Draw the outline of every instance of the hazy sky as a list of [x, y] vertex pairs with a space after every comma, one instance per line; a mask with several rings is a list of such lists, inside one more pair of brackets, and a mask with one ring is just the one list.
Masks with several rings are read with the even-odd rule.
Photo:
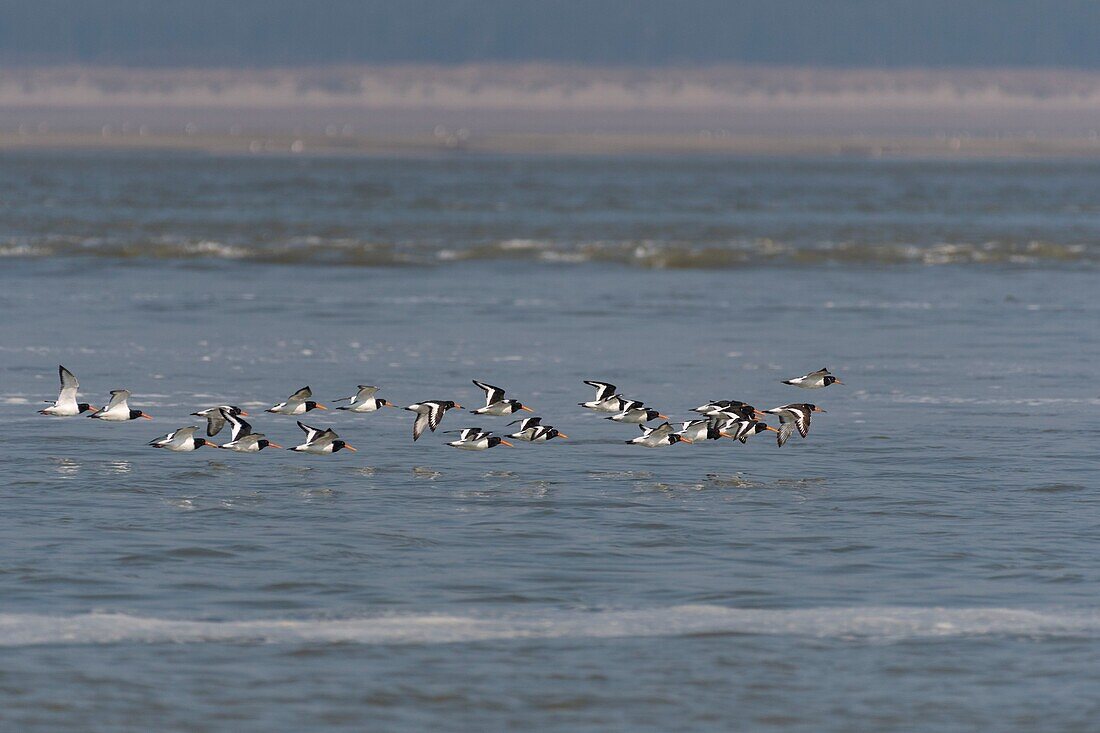
[[0, 0], [0, 61], [9, 65], [76, 63], [94, 64], [218, 66], [324, 65], [338, 63], [448, 63], [521, 60], [634, 65], [749, 63], [842, 66], [1048, 66], [1100, 68], [1100, 3], [1089, 0]]

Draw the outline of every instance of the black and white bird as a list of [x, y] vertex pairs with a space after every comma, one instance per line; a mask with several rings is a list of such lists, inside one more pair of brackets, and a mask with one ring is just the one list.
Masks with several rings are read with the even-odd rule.
[[191, 415], [205, 418], [207, 420], [206, 435], [210, 437], [216, 436], [222, 429], [226, 423], [225, 413], [235, 416], [248, 416], [247, 412], [239, 407], [231, 405], [220, 405], [191, 413]]
[[376, 386], [366, 385], [358, 385], [356, 395], [335, 400], [334, 402], [349, 401], [349, 405], [340, 407], [336, 409], [361, 413], [374, 412], [383, 407], [397, 408], [385, 399], [374, 397], [380, 388]]
[[711, 418], [707, 418], [681, 422], [681, 428], [675, 432], [683, 438], [687, 438], [692, 442], [707, 440], [717, 440], [723, 437], [734, 437], [731, 435], [724, 433], [720, 426], [719, 421]]
[[103, 408], [92, 413], [87, 417], [114, 422], [121, 422], [140, 418], [145, 419], [152, 419], [152, 417], [140, 410], [130, 409], [128, 402], [131, 392], [127, 390], [112, 390], [110, 402]]
[[642, 424], [659, 418], [668, 420], [668, 416], [663, 414], [656, 410], [639, 406], [633, 406], [618, 413], [605, 418], [613, 421], [631, 424]]
[[629, 444], [635, 444], [651, 448], [667, 446], [681, 442], [691, 444], [692, 440], [676, 433], [673, 428], [667, 421], [654, 428], [641, 425], [642, 434], [634, 439], [625, 442]]
[[752, 419], [734, 418], [735, 419], [721, 420], [718, 425], [724, 437], [729, 437], [737, 440], [744, 444], [747, 442], [748, 438], [760, 433], [768, 430], [779, 433], [777, 429], [766, 424], [766, 423]]
[[763, 417], [763, 413], [747, 403], [737, 400], [716, 400], [697, 407], [692, 410], [705, 416], [726, 419], [733, 417], [741, 417], [745, 419], [751, 419]]
[[40, 414], [52, 416], [75, 416], [87, 411], [93, 411], [97, 409], [86, 403], [77, 403], [77, 396], [79, 388], [79, 383], [75, 375], [60, 364], [58, 368], [60, 383], [60, 390], [57, 399], [48, 407], [38, 411]]
[[220, 447], [202, 437], [197, 438], [193, 435], [198, 429], [197, 425], [180, 428], [148, 443], [149, 446], [160, 448], [176, 452], [189, 452], [205, 446], [213, 448]]
[[779, 446], [783, 445], [789, 438], [793, 429], [797, 429], [802, 438], [806, 437], [810, 427], [812, 413], [817, 412], [823, 413], [826, 411], [810, 403], [796, 403], [782, 406], [763, 411], [779, 417], [781, 425], [777, 439]]
[[417, 414], [413, 427], [413, 441], [418, 440], [426, 427], [434, 432], [448, 410], [461, 408], [461, 405], [449, 400], [427, 400], [407, 406], [405, 410], [412, 411]]
[[807, 374], [803, 376], [781, 381], [784, 384], [795, 386], [805, 389], [820, 389], [835, 384], [844, 384], [826, 368], [821, 369]]
[[253, 433], [251, 425], [238, 414], [223, 410], [222, 419], [231, 425], [231, 440], [222, 444], [220, 448], [247, 453], [258, 452], [268, 447], [282, 448], [282, 446], [268, 440], [264, 434], [258, 433]]
[[479, 428], [467, 428], [459, 431], [459, 440], [449, 442], [446, 444], [461, 450], [482, 451], [501, 445], [515, 447], [506, 440], [489, 432], [483, 431]]
[[470, 412], [474, 414], [498, 416], [509, 415], [519, 411], [534, 412], [531, 408], [524, 405], [519, 400], [509, 399], [504, 399], [505, 390], [501, 388], [475, 380], [471, 381], [486, 393], [486, 405]]
[[279, 403], [265, 411], [272, 413], [288, 415], [300, 415], [315, 409], [326, 410], [327, 408], [323, 405], [310, 399], [312, 392], [309, 386], [306, 386], [291, 395], [286, 401]]
[[323, 430], [308, 426], [298, 420], [297, 424], [306, 434], [305, 443], [286, 449], [292, 451], [309, 453], [318, 455], [335, 453], [345, 449], [354, 452], [358, 450], [342, 439], [330, 428]]
[[514, 439], [531, 442], [543, 442], [558, 438], [568, 439], [568, 436], [555, 428], [551, 426], [542, 426], [540, 417], [532, 417], [525, 419], [514, 421], [508, 425], [512, 425], [519, 423], [520, 427], [518, 431], [508, 436]]
[[614, 384], [588, 380], [584, 380], [584, 383], [596, 389], [595, 399], [577, 404], [581, 406], [599, 412], [618, 413], [634, 407], [644, 406], [642, 402], [626, 398], [616, 392], [617, 388]]

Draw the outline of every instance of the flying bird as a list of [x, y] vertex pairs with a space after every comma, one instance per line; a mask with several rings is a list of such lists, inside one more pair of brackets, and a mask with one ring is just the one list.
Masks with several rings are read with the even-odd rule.
[[690, 444], [694, 441], [676, 433], [668, 422], [665, 422], [654, 428], [641, 425], [642, 435], [625, 442], [629, 444], [636, 444], [651, 448], [667, 446], [681, 442]]
[[403, 409], [417, 413], [413, 427], [413, 441], [418, 440], [426, 426], [434, 432], [448, 410], [463, 407], [450, 400], [429, 400], [409, 405]]
[[613, 421], [631, 424], [641, 424], [659, 418], [668, 419], [668, 416], [663, 414], [656, 410], [638, 406], [628, 408], [617, 414], [604, 418]]
[[634, 407], [641, 407], [644, 403], [634, 400], [629, 400], [616, 392], [617, 388], [612, 384], [589, 380], [584, 380], [584, 383], [596, 389], [595, 399], [587, 402], [577, 403], [581, 406], [599, 412], [618, 413]]
[[803, 376], [782, 381], [783, 384], [795, 386], [805, 389], [820, 389], [835, 384], [844, 384], [826, 368], [821, 369], [807, 374]]
[[60, 381], [60, 390], [57, 399], [48, 407], [38, 411], [40, 414], [52, 416], [75, 416], [87, 411], [93, 411], [97, 409], [86, 403], [77, 402], [79, 383], [75, 375], [64, 367], [59, 364], [58, 369]]
[[309, 386], [302, 388], [290, 396], [286, 401], [279, 403], [265, 411], [272, 413], [288, 415], [300, 415], [315, 409], [326, 410], [325, 406], [310, 399], [312, 392]]
[[379, 387], [368, 385], [358, 385], [356, 394], [349, 397], [339, 398], [334, 402], [348, 401], [350, 405], [338, 407], [337, 409], [359, 413], [373, 412], [383, 407], [388, 407], [396, 409], [396, 406], [384, 399], [373, 396], [379, 391]]
[[215, 448], [220, 447], [202, 438], [194, 438], [194, 434], [198, 429], [197, 425], [180, 428], [148, 443], [149, 446], [166, 449], [175, 452], [187, 452], [196, 450], [204, 446]]
[[225, 413], [235, 416], [246, 416], [249, 414], [240, 407], [229, 405], [220, 405], [191, 413], [191, 415], [206, 418], [207, 422], [206, 435], [210, 437], [216, 436], [222, 429], [226, 423]]
[[792, 428], [787, 425], [793, 425], [798, 431], [801, 437], [805, 438], [809, 431], [812, 413], [817, 412], [825, 413], [825, 410], [810, 403], [794, 403], [763, 411], [769, 414], [778, 415], [781, 425], [777, 439], [778, 443], [781, 447], [790, 437]]
[[515, 447], [510, 443], [499, 436], [495, 436], [490, 432], [486, 432], [478, 428], [467, 428], [460, 431], [459, 439], [446, 444], [461, 450], [482, 451], [501, 445]]
[[309, 453], [318, 455], [335, 453], [345, 449], [354, 452], [358, 450], [342, 439], [330, 428], [323, 430], [308, 426], [298, 420], [297, 424], [306, 434], [305, 443], [286, 449], [292, 451]]
[[505, 390], [501, 388], [472, 379], [473, 383], [484, 391], [486, 396], [486, 406], [470, 411], [474, 414], [500, 416], [509, 415], [519, 411], [533, 412], [532, 409], [513, 399], [504, 399]]
[[510, 435], [511, 438], [531, 442], [545, 442], [557, 438], [567, 439], [568, 436], [555, 428], [551, 426], [542, 426], [540, 417], [532, 417], [508, 423], [512, 425], [519, 423], [520, 427], [518, 431]]
[[131, 395], [130, 391], [122, 389], [110, 391], [111, 398], [107, 406], [92, 413], [87, 417], [114, 422], [121, 422], [140, 418], [145, 419], [152, 419], [152, 417], [140, 410], [131, 409], [128, 404], [128, 400]]

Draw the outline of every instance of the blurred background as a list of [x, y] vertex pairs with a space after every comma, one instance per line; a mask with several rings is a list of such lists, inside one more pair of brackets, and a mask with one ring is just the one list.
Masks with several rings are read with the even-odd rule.
[[0, 143], [7, 147], [40, 145], [171, 146], [243, 151], [422, 151], [449, 147], [483, 151], [829, 153], [848, 155], [1094, 154], [1099, 151], [1100, 9], [1094, 3], [976, 0], [957, 2], [758, 0], [539, 2], [413, 0], [400, 3], [342, 0], [155, 3], [138, 0], [51, 1], [39, 3], [7, 2], [0, 11]]

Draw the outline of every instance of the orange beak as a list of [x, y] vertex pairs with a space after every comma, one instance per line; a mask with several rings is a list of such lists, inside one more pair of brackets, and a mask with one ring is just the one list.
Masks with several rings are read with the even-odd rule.
[[814, 410], [812, 411], [817, 412], [823, 413], [827, 412], [823, 409], [815, 406]]
[[283, 447], [282, 445], [276, 444], [272, 442], [269, 442], [267, 446], [282, 449]]
[[501, 440], [500, 444], [505, 446], [514, 447], [514, 445], [508, 441], [504, 440]]
[[569, 438], [568, 437], [566, 434], [559, 432], [557, 436], [557, 437], [565, 439]]
[[387, 402], [387, 403], [384, 404], [385, 407], [387, 407], [395, 409], [400, 409], [395, 405], [391, 404]]
[[321, 404], [316, 404], [315, 409], [323, 410], [327, 410], [328, 408]]
[[734, 439], [736, 436], [724, 432], [720, 432], [720, 436], [722, 437]]
[[694, 441], [682, 437], [680, 442], [686, 443], [689, 444], [693, 444]]
[[459, 404], [456, 403], [455, 406], [455, 408], [463, 408], [463, 406]]
[[834, 384], [843, 385], [845, 384], [841, 381], [842, 380], [837, 379], [834, 382]]
[[767, 430], [779, 433], [779, 430], [771, 426], [766, 426], [766, 430]]
[[754, 409], [754, 418], [757, 419], [763, 419], [768, 414], [764, 412], [756, 409]]
[[345, 449], [349, 450], [353, 452], [357, 452], [358, 449], [350, 445], [345, 443]]
[[661, 414], [659, 412], [658, 417], [659, 417], [663, 419], [670, 419], [667, 415]]
[[521, 406], [521, 408], [519, 409], [530, 412], [534, 412], [534, 410], [526, 406]]
[[240, 413], [241, 416], [249, 416], [249, 413], [246, 411], [242, 410]]
[[221, 447], [217, 445], [210, 442], [204, 442], [202, 447], [219, 448]]
[[143, 419], [147, 419], [152, 420], [152, 416], [144, 413], [142, 413], [139, 417]]

